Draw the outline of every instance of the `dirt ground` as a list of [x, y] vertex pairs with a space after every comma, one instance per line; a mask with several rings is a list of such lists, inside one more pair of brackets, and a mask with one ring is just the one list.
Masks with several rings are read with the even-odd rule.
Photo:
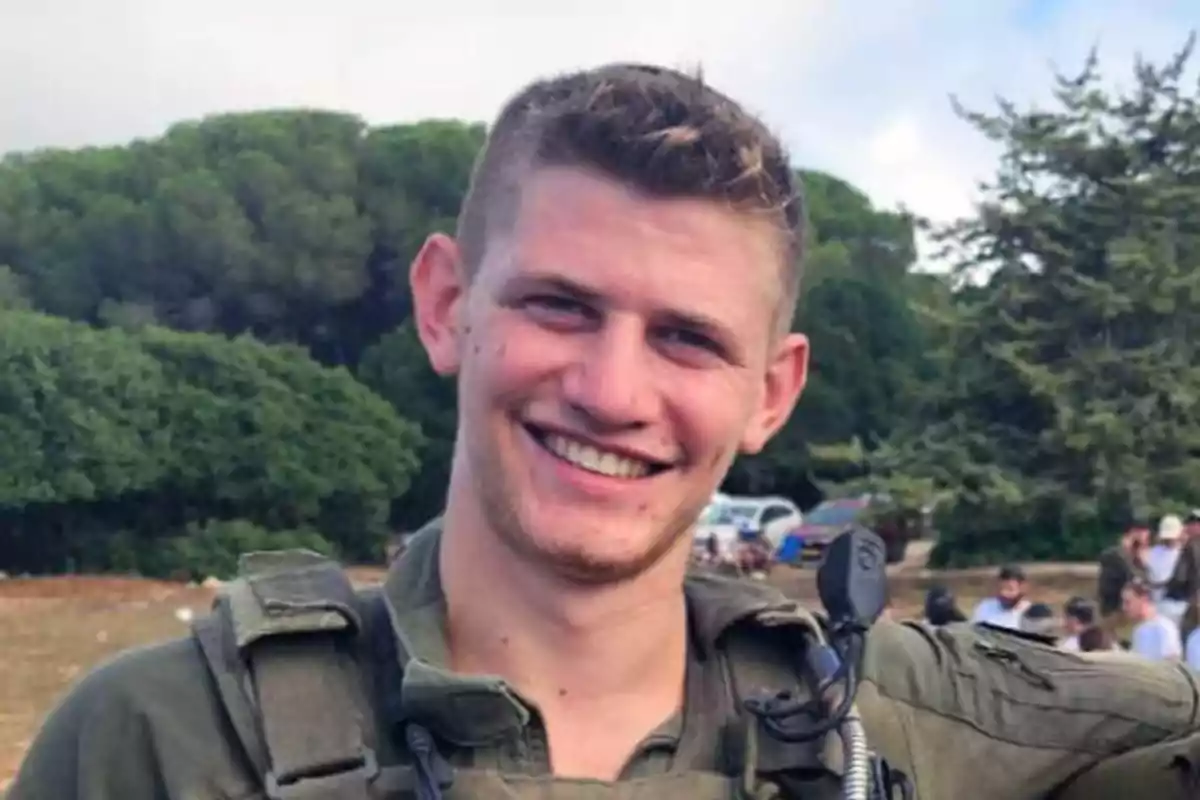
[[[65, 690], [85, 671], [119, 650], [185, 634], [187, 614], [203, 614], [211, 602], [212, 590], [186, 585], [127, 578], [65, 577], [57, 578], [0, 580], [0, 771], [0, 792], [8, 784], [41, 720]], [[932, 574], [922, 569], [918, 559], [893, 570], [891, 581], [896, 616], [919, 616], [924, 590], [935, 580], [948, 584], [960, 595], [960, 603], [966, 610], [989, 591], [992, 570]], [[1060, 565], [1032, 568], [1035, 598], [1058, 606], [1070, 594], [1090, 594], [1094, 586], [1094, 567]], [[778, 568], [770, 579], [796, 598], [817, 603], [813, 569]], [[382, 571], [365, 567], [354, 572], [357, 581], [367, 583], [380, 579]]]

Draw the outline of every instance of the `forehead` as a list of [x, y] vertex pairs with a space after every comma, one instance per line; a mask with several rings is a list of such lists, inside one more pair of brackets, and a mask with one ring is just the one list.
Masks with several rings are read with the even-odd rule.
[[717, 318], [731, 325], [762, 321], [779, 303], [782, 291], [782, 253], [780, 237], [771, 221], [752, 218], [711, 200], [650, 198], [618, 182], [581, 169], [558, 167], [534, 170], [525, 179], [506, 247], [512, 271], [551, 271], [619, 303], [664, 305]]

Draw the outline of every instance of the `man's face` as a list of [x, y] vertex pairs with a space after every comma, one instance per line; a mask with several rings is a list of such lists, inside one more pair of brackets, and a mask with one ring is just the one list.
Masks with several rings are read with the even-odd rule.
[[1137, 551], [1148, 547], [1150, 540], [1150, 529], [1140, 526], [1129, 529], [1126, 534], [1127, 547], [1132, 551]]
[[467, 281], [451, 240], [431, 240], [414, 266], [413, 288], [420, 332], [436, 370], [459, 375], [459, 433], [454, 464], [482, 521], [513, 551], [577, 583], [604, 583], [632, 578], [674, 551], [686, 560], [688, 532], [739, 451], [757, 452], [786, 420], [806, 380], [807, 344], [802, 336], [779, 337], [772, 322], [781, 292], [778, 237], [764, 220], [751, 220], [706, 201], [649, 199], [578, 169], [542, 169], [527, 177], [514, 229], [494, 235], [474, 278]]
[[1077, 636], [1087, 627], [1077, 618], [1069, 613], [1063, 616], [1063, 621], [1065, 632], [1070, 636]]
[[1122, 593], [1122, 607], [1124, 612], [1130, 619], [1142, 621], [1147, 615], [1148, 601], [1136, 592], [1130, 589], [1125, 589]]
[[1025, 587], [1023, 582], [1015, 579], [1007, 579], [998, 581], [997, 592], [997, 597], [1003, 606], [1010, 608], [1014, 607], [1022, 598], [1024, 594]]

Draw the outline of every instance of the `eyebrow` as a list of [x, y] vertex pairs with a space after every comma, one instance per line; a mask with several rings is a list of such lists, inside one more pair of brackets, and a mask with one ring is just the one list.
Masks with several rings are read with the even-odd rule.
[[599, 305], [604, 305], [604, 296], [597, 291], [577, 282], [558, 275], [548, 274], [526, 274], [518, 277], [512, 282], [511, 286], [519, 291], [542, 290], [555, 292], [583, 302]]
[[[511, 286], [522, 291], [541, 289], [557, 292], [579, 301], [602, 307], [609, 305], [604, 295], [594, 289], [560, 275], [546, 274], [526, 274], [515, 279]], [[715, 319], [705, 315], [668, 308], [658, 308], [654, 315], [670, 324], [708, 334], [719, 340], [726, 341], [730, 337], [728, 327]]]

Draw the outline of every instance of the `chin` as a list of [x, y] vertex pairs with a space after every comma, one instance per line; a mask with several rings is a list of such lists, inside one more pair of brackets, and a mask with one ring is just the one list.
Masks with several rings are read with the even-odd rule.
[[662, 555], [648, 551], [634, 555], [616, 555], [588, 550], [584, 548], [559, 548], [540, 548], [538, 555], [540, 562], [562, 581], [581, 586], [607, 586], [631, 582], [648, 572], [661, 561]]
[[638, 529], [638, 525], [621, 524], [615, 521], [602, 525], [577, 520], [563, 527], [556, 525], [523, 525], [515, 530], [499, 531], [502, 537], [517, 554], [567, 582], [578, 585], [597, 586], [629, 582], [650, 571], [675, 551], [680, 536]]

